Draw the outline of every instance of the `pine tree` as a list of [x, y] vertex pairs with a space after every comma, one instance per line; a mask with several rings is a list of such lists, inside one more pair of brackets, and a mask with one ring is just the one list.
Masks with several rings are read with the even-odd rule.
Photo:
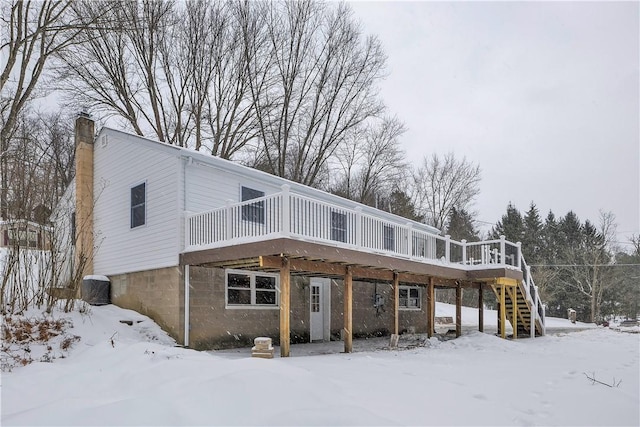
[[498, 239], [501, 235], [505, 236], [507, 240], [514, 242], [520, 242], [523, 240], [524, 230], [524, 226], [522, 216], [515, 206], [510, 202], [507, 207], [507, 212], [496, 225], [491, 231], [490, 235], [494, 239]]
[[460, 241], [462, 240], [471, 241], [476, 241], [480, 240], [473, 223], [474, 221], [471, 215], [464, 209], [460, 209], [452, 208], [449, 218], [446, 234], [450, 235], [452, 239]]
[[543, 226], [539, 216], [539, 212], [535, 204], [531, 202], [530, 207], [524, 218], [524, 233], [522, 241], [522, 251], [524, 256], [528, 263], [533, 264], [538, 264], [542, 258], [542, 242]]
[[550, 210], [545, 220], [541, 235], [541, 257], [540, 262], [544, 264], [553, 264], [556, 262], [558, 254], [558, 240], [559, 226], [554, 214], [551, 210]]
[[424, 217], [417, 213], [417, 209], [408, 195], [403, 190], [394, 190], [389, 196], [387, 203], [383, 203], [382, 209], [392, 213], [414, 221], [420, 222], [424, 222]]

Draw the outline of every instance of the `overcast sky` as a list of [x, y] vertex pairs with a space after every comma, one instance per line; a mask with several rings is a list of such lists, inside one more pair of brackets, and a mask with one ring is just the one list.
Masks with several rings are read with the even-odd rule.
[[572, 210], [583, 220], [598, 221], [600, 209], [615, 213], [618, 224], [618, 241], [625, 241], [630, 234], [640, 232], [639, 3], [576, 2], [394, 2], [351, 2], [365, 33], [378, 35], [388, 56], [388, 76], [381, 86], [382, 95], [391, 113], [399, 115], [409, 129], [401, 140], [409, 158], [415, 162], [434, 152], [442, 154], [450, 151], [480, 165], [482, 172], [481, 193], [474, 207], [481, 221], [497, 222], [511, 200], [523, 214], [535, 201], [544, 219], [550, 209], [559, 217]]

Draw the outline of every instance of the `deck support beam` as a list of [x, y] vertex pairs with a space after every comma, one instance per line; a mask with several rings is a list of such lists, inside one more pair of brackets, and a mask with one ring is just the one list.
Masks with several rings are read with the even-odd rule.
[[518, 323], [517, 324], [518, 314], [517, 291], [516, 287], [511, 287], [510, 290], [511, 290], [512, 310], [512, 321], [511, 321], [513, 329], [513, 339], [517, 339]]
[[479, 332], [483, 332], [484, 330], [484, 313], [483, 292], [483, 287], [482, 283], [480, 283], [478, 293], [478, 312]]
[[462, 289], [460, 284], [458, 283], [456, 286], [456, 337], [460, 337], [461, 335], [461, 319], [462, 293]]
[[347, 266], [344, 278], [344, 353], [351, 353], [353, 349], [352, 316], [352, 302], [353, 298], [352, 283], [352, 271], [350, 266]]
[[498, 286], [500, 286], [499, 319], [499, 326], [501, 338], [506, 339], [506, 300], [505, 291], [506, 286], [503, 284]]
[[290, 273], [290, 262], [288, 257], [282, 257], [280, 271], [280, 343], [281, 357], [289, 357], [290, 353]]
[[434, 335], [435, 323], [435, 279], [431, 276], [427, 285], [427, 334], [430, 339]]
[[394, 300], [394, 334], [397, 335], [399, 334], [399, 274], [396, 272], [394, 272], [393, 290]]

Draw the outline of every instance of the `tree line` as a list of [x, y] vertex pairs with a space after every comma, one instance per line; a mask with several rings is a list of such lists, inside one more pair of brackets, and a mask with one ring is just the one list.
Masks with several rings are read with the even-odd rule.
[[[73, 114], [88, 110], [102, 124], [111, 122], [136, 134], [226, 158], [436, 227], [457, 240], [480, 240], [472, 207], [482, 178], [479, 166], [451, 153], [426, 155], [416, 166], [407, 160], [400, 141], [407, 128], [385, 105], [378, 88], [386, 73], [386, 55], [377, 37], [364, 34], [348, 4], [311, 1], [236, 2], [219, 0], [174, 2], [165, 0], [53, 1], [29, 2], [13, 0], [0, 5], [3, 23], [0, 49], [6, 61], [1, 65], [0, 130], [0, 218], [29, 219], [44, 224], [73, 176]], [[630, 255], [613, 247], [613, 214], [602, 215], [599, 225], [581, 221], [571, 212], [558, 220], [551, 212], [543, 222], [534, 204], [524, 216], [511, 206], [489, 235], [520, 242], [551, 314], [564, 316], [566, 308], [576, 308], [583, 319], [596, 320], [606, 314], [637, 312], [637, 272], [622, 265], [637, 263], [638, 249]], [[60, 107], [44, 111], [38, 100], [54, 94]]]
[[640, 313], [640, 239], [636, 236], [631, 236], [632, 251], [624, 251], [616, 240], [616, 226], [614, 213], [601, 211], [597, 222], [583, 221], [572, 211], [558, 218], [551, 210], [543, 220], [534, 202], [523, 215], [513, 204], [508, 204], [506, 212], [489, 233], [493, 239], [505, 234], [508, 240], [522, 242], [522, 252], [531, 269], [533, 278], [540, 289], [541, 297], [547, 306], [547, 312], [550, 316], [565, 317], [569, 308], [576, 310], [578, 319], [589, 322], [599, 322], [609, 316], [623, 316], [634, 318]]
[[[479, 191], [480, 167], [451, 154], [426, 156], [418, 167], [409, 164], [399, 142], [406, 129], [401, 120], [389, 112], [379, 94], [378, 84], [386, 76], [386, 56], [377, 37], [364, 34], [348, 4], [311, 1], [238, 2], [221, 0], [176, 2], [165, 0], [54, 1], [28, 2], [14, 0], [2, 5], [3, 29], [2, 53], [9, 59], [2, 70], [2, 127], [0, 217], [42, 220], [53, 207], [72, 175], [73, 151], [69, 112], [89, 111], [102, 122], [115, 123], [136, 134], [229, 159], [363, 203], [444, 228], [451, 208], [467, 208]], [[53, 92], [61, 102], [61, 109], [43, 114], [35, 101]]]

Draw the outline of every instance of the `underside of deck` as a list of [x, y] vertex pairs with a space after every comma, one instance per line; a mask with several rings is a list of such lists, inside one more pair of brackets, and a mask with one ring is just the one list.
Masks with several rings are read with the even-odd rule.
[[518, 281], [522, 280], [522, 271], [500, 265], [479, 269], [466, 269], [464, 265], [427, 263], [380, 254], [376, 254], [333, 246], [287, 238], [278, 238], [271, 240], [240, 244], [220, 248], [189, 252], [181, 254], [180, 261], [181, 265], [200, 265], [209, 267], [250, 269], [268, 271], [279, 271], [282, 264], [281, 257], [288, 258], [292, 274], [305, 275], [315, 275], [334, 278], [343, 278], [347, 267], [350, 267], [354, 279], [361, 281], [393, 281], [395, 272], [399, 275], [400, 282], [414, 284], [427, 284], [430, 278], [436, 279], [438, 285], [454, 287], [458, 285], [469, 287], [499, 278], [506, 278]]
[[[400, 283], [418, 285], [426, 288], [428, 309], [427, 329], [430, 336], [434, 334], [435, 318], [435, 288], [456, 289], [456, 336], [461, 335], [461, 297], [463, 288], [477, 289], [479, 307], [483, 306], [483, 290], [501, 283], [517, 284], [523, 280], [522, 271], [502, 265], [488, 265], [483, 268], [436, 261], [430, 263], [351, 249], [290, 238], [277, 238], [273, 239], [181, 253], [180, 260], [181, 266], [200, 266], [212, 268], [256, 270], [280, 274], [280, 328], [281, 356], [289, 356], [290, 277], [297, 275], [326, 277], [343, 280], [344, 284], [344, 330], [345, 352], [350, 352], [352, 347], [352, 281], [367, 282], [388, 282], [393, 284], [395, 296], [394, 300], [395, 324], [394, 333], [398, 335], [398, 291]], [[505, 325], [507, 311], [502, 298], [502, 324]], [[479, 330], [483, 331], [483, 310], [479, 310]], [[502, 326], [501, 336], [506, 336]], [[509, 321], [517, 321], [516, 316]], [[514, 331], [519, 328], [514, 323]]]

